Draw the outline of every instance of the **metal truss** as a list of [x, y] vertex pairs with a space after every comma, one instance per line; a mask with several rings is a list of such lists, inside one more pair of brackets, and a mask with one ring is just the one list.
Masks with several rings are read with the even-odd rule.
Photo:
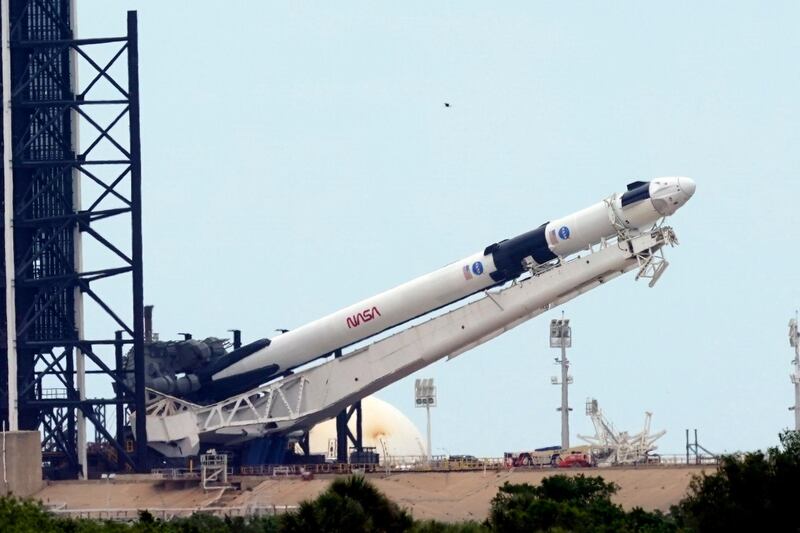
[[[357, 453], [363, 453], [363, 412], [360, 400], [341, 410], [336, 416], [336, 460], [340, 463], [349, 463], [348, 447], [351, 443]], [[349, 422], [355, 416], [356, 428], [355, 435], [350, 429]], [[335, 351], [334, 357], [342, 357], [342, 349]], [[308, 455], [308, 450], [304, 448], [304, 452]]]
[[228, 456], [225, 454], [218, 454], [210, 452], [200, 456], [201, 468], [201, 485], [204, 490], [222, 489], [223, 490], [229, 487], [228, 480], [228, 469], [227, 462]]
[[150, 446], [171, 457], [196, 454], [200, 442], [211, 444], [234, 444], [271, 434], [296, 435], [329, 418], [368, 395], [444, 357], [452, 358], [490, 340], [556, 306], [564, 303], [638, 267], [637, 255], [654, 254], [675, 238], [670, 228], [659, 228], [561, 264], [539, 275], [518, 280], [500, 289], [485, 292], [486, 296], [324, 363], [212, 405], [202, 406], [149, 390], [150, 403], [147, 410]]
[[603, 466], [646, 462], [648, 455], [657, 449], [655, 442], [667, 432], [662, 430], [656, 433], [650, 433], [652, 413], [646, 412], [643, 430], [636, 434], [616, 430], [614, 426], [599, 407], [596, 399], [590, 398], [586, 401], [586, 415], [590, 417], [595, 430], [595, 436], [578, 435], [579, 439], [583, 440], [590, 445], [593, 459]]
[[[336, 414], [337, 456], [337, 462], [341, 463], [345, 463], [349, 462], [348, 449], [350, 443], [357, 453], [363, 453], [363, 412], [360, 400]], [[349, 421], [355, 416], [356, 420], [356, 430], [355, 434], [350, 430]]]
[[[636, 280], [643, 279], [650, 279], [648, 284], [651, 288], [655, 285], [669, 265], [663, 254], [663, 249], [659, 249], [655, 251], [646, 249], [644, 250], [637, 250], [636, 257], [639, 268], [636, 276]], [[668, 227], [663, 229], [664, 238], [666, 243], [673, 246], [677, 244], [677, 239], [673, 231]]]
[[[127, 387], [118, 355], [124, 345], [132, 348], [137, 362], [143, 361], [143, 296], [137, 30], [135, 11], [128, 13], [126, 37], [78, 39], [73, 35], [74, 10], [70, 0], [10, 0], [8, 19], [10, 27], [10, 86], [3, 88], [4, 101], [10, 98], [12, 123], [12, 157], [13, 179], [13, 216], [3, 224], [13, 224], [14, 267], [11, 293], [4, 281], [4, 295], [14, 294], [16, 328], [11, 327], [3, 306], [3, 322], [16, 342], [2, 345], [2, 361], [16, 357], [18, 370], [16, 381], [20, 429], [42, 429], [44, 448], [62, 452], [74, 473], [86, 472], [86, 421], [94, 427], [95, 434], [111, 445], [130, 468], [146, 469], [146, 436], [143, 422], [136, 427], [137, 455], [127, 453], [119, 426], [114, 435], [105, 427], [104, 405], [127, 405], [131, 411], [144, 404], [143, 364], [136, 364], [136, 388]], [[107, 338], [87, 340], [83, 333], [84, 300], [113, 325]], [[106, 299], [97, 281], [121, 277], [132, 287], [130, 300], [123, 305]], [[114, 397], [87, 398], [86, 375], [100, 374], [112, 381]], [[84, 268], [83, 250], [87, 245], [102, 252], [101, 266]], [[9, 420], [8, 366], [2, 366], [3, 420]], [[130, 233], [123, 239], [106, 229], [111, 218], [130, 226]], [[115, 338], [110, 334], [116, 328], [122, 333]]]
[[[151, 431], [159, 442], [158, 436], [167, 436], [167, 441], [174, 442], [181, 441], [187, 429], [196, 427], [200, 429], [200, 433], [211, 435], [219, 431], [243, 441], [263, 434], [260, 428], [251, 426], [262, 423], [274, 429], [280, 423], [290, 422], [297, 419], [302, 415], [305, 402], [305, 389], [309, 379], [301, 375], [288, 377], [276, 382], [208, 406], [202, 406], [148, 389], [148, 398], [147, 415], [153, 425]], [[199, 439], [193, 437], [168, 447], [153, 446], [167, 456], [184, 456], [198, 453]], [[230, 443], [231, 439], [227, 435], [218, 442]], [[213, 438], [208, 442], [214, 442]]]

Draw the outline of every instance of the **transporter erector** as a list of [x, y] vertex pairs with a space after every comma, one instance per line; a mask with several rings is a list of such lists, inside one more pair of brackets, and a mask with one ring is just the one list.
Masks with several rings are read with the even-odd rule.
[[[673, 231], [658, 223], [685, 205], [695, 192], [695, 181], [685, 177], [665, 177], [630, 183], [624, 193], [616, 194], [572, 214], [547, 222], [526, 233], [493, 244], [458, 261], [273, 338], [257, 340], [180, 376], [151, 380], [151, 402], [148, 411], [148, 437], [151, 446], [170, 456], [190, 454], [201, 441], [213, 443], [239, 442], [275, 433], [284, 434], [306, 429], [335, 414], [345, 406], [446, 356], [451, 358], [485, 342], [547, 310], [584, 293], [628, 271], [638, 268], [637, 278], [651, 278], [651, 287], [667, 265], [661, 249], [676, 242]], [[367, 345], [306, 370], [298, 368], [312, 361], [329, 356], [366, 339]], [[454, 303], [454, 308], [413, 326], [398, 329], [400, 325]], [[369, 342], [370, 337], [396, 327], [392, 334]], [[589, 252], [578, 261], [575, 254]], [[466, 300], [480, 292], [484, 297]]]

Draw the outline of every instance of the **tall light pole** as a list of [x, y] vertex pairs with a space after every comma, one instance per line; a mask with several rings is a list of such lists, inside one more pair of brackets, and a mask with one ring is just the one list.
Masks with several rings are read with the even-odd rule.
[[415, 384], [415, 406], [418, 408], [425, 408], [427, 416], [427, 459], [430, 463], [432, 457], [431, 430], [431, 425], [430, 408], [436, 406], [437, 394], [432, 378], [416, 379]]
[[551, 383], [555, 385], [561, 385], [561, 405], [557, 410], [561, 412], [561, 447], [564, 451], [569, 448], [569, 413], [570, 409], [568, 403], [568, 386], [573, 382], [573, 378], [568, 374], [569, 364], [566, 353], [566, 348], [570, 348], [572, 345], [571, 327], [569, 325], [569, 319], [564, 319], [562, 311], [562, 319], [551, 319], [550, 330], [550, 348], [560, 348], [561, 352], [561, 358], [555, 358], [555, 362], [561, 366], [561, 380], [556, 376], [551, 377]]
[[794, 369], [790, 377], [791, 380], [794, 385], [795, 397], [794, 406], [788, 409], [794, 410], [795, 420], [795, 430], [800, 432], [800, 332], [798, 329], [798, 317], [796, 312], [795, 318], [791, 319], [789, 323], [789, 338], [790, 346], [794, 348], [795, 356], [792, 362]]

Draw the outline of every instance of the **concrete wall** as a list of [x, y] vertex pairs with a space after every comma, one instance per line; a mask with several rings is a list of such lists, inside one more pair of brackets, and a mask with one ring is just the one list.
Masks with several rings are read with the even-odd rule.
[[28, 497], [39, 491], [43, 487], [42, 476], [42, 461], [40, 432], [36, 431], [19, 431], [17, 432], [0, 432], [0, 494], [6, 494], [10, 492], [19, 497]]

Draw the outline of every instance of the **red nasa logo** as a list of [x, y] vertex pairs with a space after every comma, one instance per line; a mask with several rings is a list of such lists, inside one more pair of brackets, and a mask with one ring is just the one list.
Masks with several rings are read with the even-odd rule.
[[373, 307], [364, 310], [351, 316], [347, 317], [346, 321], [348, 328], [352, 328], [360, 326], [363, 323], [369, 322], [377, 317], [381, 316], [381, 314], [377, 307], [373, 306]]

